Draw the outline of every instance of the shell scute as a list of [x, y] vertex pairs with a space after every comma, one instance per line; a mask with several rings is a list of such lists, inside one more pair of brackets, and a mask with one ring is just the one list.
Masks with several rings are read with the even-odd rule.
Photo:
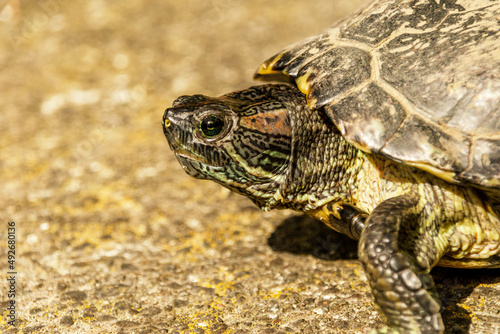
[[367, 152], [378, 153], [395, 160], [424, 169], [450, 182], [467, 183], [500, 191], [500, 60], [500, 26], [497, 21], [500, 16], [500, 2], [485, 0], [444, 0], [440, 1], [414, 0], [383, 0], [374, 2], [361, 12], [329, 28], [322, 34], [295, 45], [264, 63], [267, 69], [258, 71], [256, 77], [260, 78], [279, 73], [294, 80], [301, 91], [306, 94], [309, 106], [318, 110], [322, 107], [350, 143]]
[[432, 122], [414, 114], [410, 114], [404, 121], [382, 150], [385, 155], [428, 170], [449, 181], [457, 181], [455, 175], [466, 169], [469, 163], [469, 150], [471, 145], [470, 140], [467, 136], [459, 132], [448, 133], [448, 130]]
[[[331, 102], [351, 89], [361, 84], [370, 78], [371, 74], [371, 54], [364, 51], [353, 47], [338, 47], [323, 53], [321, 57], [315, 58], [303, 66], [297, 73], [297, 80], [301, 80], [302, 76], [306, 76], [307, 86], [307, 90], [300, 89], [307, 94], [308, 102], [312, 108], [319, 108]], [[328, 67], [328, 71], [323, 70]]]
[[[382, 148], [398, 129], [401, 124], [406, 117], [406, 112], [402, 106], [393, 98], [377, 85], [372, 83], [359, 91], [353, 92], [346, 96], [336, 103], [327, 105], [325, 109], [328, 115], [339, 128], [342, 134], [348, 141], [356, 143], [360, 149], [374, 153], [379, 153]], [[351, 111], [356, 109], [356, 113]]]
[[[488, 94], [487, 85], [500, 86], [499, 47], [495, 47], [500, 37], [500, 27], [487, 24], [478, 26], [468, 23], [488, 21], [494, 19], [492, 13], [472, 12], [450, 15], [434, 30], [418, 33], [403, 33], [395, 37], [380, 48], [380, 78], [388, 83], [428, 117], [436, 118], [446, 123], [451, 119], [466, 118], [478, 113], [498, 113], [500, 106], [500, 90], [492, 91]], [[467, 122], [460, 124], [455, 122], [449, 127], [457, 127], [466, 134], [469, 125]], [[479, 95], [490, 106], [477, 108], [477, 99]], [[499, 8], [495, 12], [500, 15]], [[493, 130], [498, 131], [500, 126]]]
[[468, 169], [461, 174], [462, 179], [470, 180], [474, 183], [487, 187], [496, 188], [500, 188], [500, 182], [498, 176], [500, 173], [500, 153], [499, 149], [500, 145], [500, 139], [481, 138], [476, 140], [475, 141], [471, 153], [471, 163]]
[[377, 2], [370, 8], [360, 15], [351, 20], [348, 24], [341, 28], [340, 35], [342, 39], [354, 40], [374, 46], [380, 43], [386, 39], [399, 29], [407, 28], [423, 30], [431, 28], [435, 26], [451, 11], [458, 11], [463, 10], [462, 6], [456, 6], [456, 0], [447, 0], [438, 2], [430, 1], [413, 1], [402, 4], [398, 1], [383, 1]]

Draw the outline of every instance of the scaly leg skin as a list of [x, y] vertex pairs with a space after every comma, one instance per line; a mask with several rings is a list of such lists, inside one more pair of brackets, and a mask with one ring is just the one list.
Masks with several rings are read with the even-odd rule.
[[[388, 328], [378, 333], [443, 333], [444, 327], [440, 312], [440, 304], [439, 297], [430, 274], [430, 266], [423, 263], [435, 263], [436, 257], [440, 257], [432, 246], [432, 238], [433, 228], [426, 226], [422, 228], [424, 223], [418, 210], [419, 196], [415, 191], [410, 193], [386, 200], [376, 207], [365, 222], [365, 228], [361, 234], [359, 249], [359, 257], [363, 264], [371, 287], [375, 302], [386, 319]], [[419, 248], [424, 243], [424, 249]]]

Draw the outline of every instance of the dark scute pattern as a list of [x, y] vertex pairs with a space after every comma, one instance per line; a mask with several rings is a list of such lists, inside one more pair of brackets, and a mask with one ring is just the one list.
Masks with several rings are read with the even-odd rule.
[[[441, 121], [464, 132], [487, 133], [494, 133], [500, 130], [500, 99], [499, 94], [489, 94], [488, 90], [496, 91], [500, 90], [499, 65], [500, 57], [486, 54], [477, 55], [478, 52], [485, 52], [474, 48], [478, 43], [494, 45], [500, 36], [500, 29], [492, 25], [477, 26], [484, 18], [492, 13], [470, 12], [462, 14], [454, 14], [447, 17], [437, 29], [421, 33], [406, 33], [396, 37], [381, 48], [381, 77], [400, 92], [423, 112], [437, 121]], [[476, 119], [472, 124], [466, 123], [472, 116]], [[476, 59], [485, 63], [474, 61], [470, 62], [467, 58]]]
[[307, 80], [308, 84], [311, 88], [308, 94], [308, 100], [314, 103], [314, 107], [318, 108], [326, 104], [371, 77], [371, 55], [363, 50], [351, 47], [338, 47], [323, 53], [321, 57], [315, 58], [303, 66], [298, 73], [298, 77], [306, 74], [311, 73]]
[[[328, 35], [320, 35], [301, 42], [282, 54], [280, 58], [272, 68], [278, 71], [284, 69], [285, 73], [293, 77], [297, 76], [299, 71], [306, 63], [310, 61], [312, 57], [322, 57], [324, 52], [333, 47]], [[274, 59], [277, 56], [272, 56], [270, 60]], [[316, 50], [313, 52], [310, 50]]]
[[[272, 71], [281, 71], [297, 79], [301, 89], [308, 92], [308, 101], [312, 107], [318, 108], [325, 104], [332, 111], [330, 115], [347, 139], [374, 152], [380, 150], [387, 156], [402, 162], [414, 162], [448, 180], [452, 177], [461, 182], [500, 189], [500, 174], [497, 167], [498, 147], [491, 149], [492, 144], [476, 145], [475, 151], [466, 152], [474, 141], [483, 138], [497, 139], [500, 134], [500, 41], [500, 3], [496, 1], [464, 2], [465, 8], [454, 0], [414, 0], [389, 1], [382, 0], [373, 3], [360, 13], [330, 28], [324, 33], [294, 45], [276, 57], [271, 58], [266, 65], [273, 64]], [[377, 111], [388, 110], [380, 99], [366, 100], [351, 96], [349, 89], [358, 87], [370, 73], [374, 83], [386, 91], [396, 110], [392, 125], [382, 121], [388, 132], [380, 127], [364, 127], [368, 106], [373, 102], [374, 115], [380, 115]], [[409, 122], [399, 131], [387, 150], [382, 146], [394, 133], [394, 126], [401, 124], [400, 108], [404, 108], [407, 114], [414, 114], [423, 123], [410, 126]], [[345, 45], [359, 45], [359, 55], [372, 48], [373, 59], [367, 52], [359, 63], [351, 66], [348, 62], [356, 59], [356, 52], [352, 52], [346, 60], [335, 53], [347, 54], [353, 50]], [[425, 142], [418, 134], [423, 134], [432, 142]], [[334, 45], [338, 27], [339, 45]], [[420, 128], [418, 133], [406, 132], [415, 128]], [[429, 126], [429, 131], [420, 130], [423, 125]], [[443, 144], [434, 150], [433, 144]], [[333, 113], [343, 113], [336, 118]], [[441, 135], [441, 141], [434, 138]]]
[[445, 133], [437, 126], [424, 120], [418, 116], [414, 115], [407, 117], [398, 131], [387, 144], [381, 152], [387, 156], [409, 162], [422, 163], [432, 166], [438, 166], [443, 170], [458, 173], [466, 169], [468, 165], [469, 156], [470, 140], [467, 136], [457, 133], [452, 136]]
[[399, 102], [377, 85], [372, 83], [360, 91], [353, 92], [335, 104], [326, 105], [325, 110], [335, 124], [337, 124], [344, 137], [351, 142], [359, 143], [364, 147], [368, 148], [371, 152], [376, 153], [382, 148], [398, 129], [406, 116], [406, 112], [399, 103]]
[[[467, 170], [462, 173], [461, 177], [467, 180], [470, 180], [475, 183], [480, 184], [484, 183], [486, 178], [486, 180], [499, 179], [500, 171], [500, 139], [494, 139], [483, 138], [475, 140], [471, 153], [472, 159], [471, 164]], [[496, 186], [500, 189], [500, 184]]]
[[356, 40], [374, 46], [390, 36], [394, 32], [398, 29], [404, 27], [409, 28], [428, 29], [433, 27], [439, 23], [446, 15], [449, 11], [460, 11], [465, 10], [460, 6], [455, 5], [456, 0], [443, 0], [437, 1], [421, 0], [419, 1], [412, 1], [407, 5], [402, 4], [398, 1], [391, 2], [384, 11], [379, 10], [366, 16], [361, 20], [355, 20], [341, 29], [340, 37], [345, 39]]

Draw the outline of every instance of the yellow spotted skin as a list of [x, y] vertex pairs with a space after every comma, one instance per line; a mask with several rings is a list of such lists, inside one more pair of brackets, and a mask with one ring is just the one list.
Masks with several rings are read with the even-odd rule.
[[[359, 174], [357, 179], [364, 178], [366, 182], [360, 182], [353, 200], [357, 207], [366, 212], [372, 212], [378, 204], [390, 198], [399, 196], [414, 191], [419, 194], [419, 200], [415, 207], [416, 211], [425, 216], [426, 227], [432, 222], [440, 222], [440, 232], [437, 237], [436, 244], [439, 254], [449, 257], [438, 263], [431, 263], [431, 267], [437, 264], [452, 267], [480, 268], [485, 267], [500, 267], [500, 259], [490, 262], [486, 261], [491, 257], [500, 253], [500, 218], [478, 189], [471, 187], [465, 187], [446, 182], [439, 178], [411, 166], [403, 165], [381, 157], [369, 156]], [[424, 231], [415, 231], [421, 233]]]
[[[462, 268], [500, 268], [500, 217], [491, 205], [495, 203], [475, 187], [465, 187], [450, 183], [419, 169], [392, 161], [381, 156], [360, 154], [366, 157], [357, 168], [355, 191], [350, 198], [345, 198], [342, 202], [328, 203], [319, 208], [305, 212], [338, 231], [360, 240], [359, 255], [368, 276], [374, 298], [392, 331], [418, 333], [440, 333], [445, 329], [441, 319], [439, 297], [429, 272], [435, 265]], [[359, 211], [356, 217], [342, 209], [348, 205], [354, 205]], [[359, 228], [361, 217], [363, 226]]]
[[[380, 156], [365, 155], [365, 159], [357, 174], [355, 191], [349, 199], [341, 202], [328, 203], [317, 209], [305, 211], [311, 216], [330, 225], [329, 219], [333, 221], [342, 219], [337, 207], [352, 203], [362, 212], [369, 214], [381, 203], [391, 198], [414, 192], [418, 197], [413, 210], [426, 217], [421, 226], [426, 228], [431, 224], [439, 224], [439, 233], [434, 237], [436, 252], [440, 255], [428, 266], [432, 267], [436, 265], [459, 268], [500, 268], [500, 257], [492, 257], [500, 253], [500, 219], [498, 213], [492, 207], [492, 202], [487, 200], [478, 189], [471, 187], [465, 187], [449, 183], [416, 168], [398, 163]], [[418, 235], [425, 232], [421, 229], [411, 233]], [[428, 249], [422, 249], [422, 253], [427, 253]]]

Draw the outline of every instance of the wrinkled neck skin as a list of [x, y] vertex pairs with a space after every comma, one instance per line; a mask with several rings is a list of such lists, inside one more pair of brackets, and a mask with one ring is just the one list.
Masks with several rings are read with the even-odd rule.
[[[304, 211], [315, 209], [331, 201], [351, 202], [356, 186], [356, 175], [362, 163], [362, 154], [343, 139], [338, 130], [323, 110], [310, 110], [305, 97], [295, 86], [280, 84], [269, 84], [253, 87], [214, 98], [198, 95], [180, 97], [174, 102], [173, 107], [166, 110], [163, 121], [164, 133], [179, 162], [187, 173], [193, 177], [212, 180], [232, 190], [248, 197], [263, 210], [291, 208], [295, 210]], [[213, 136], [208, 138], [203, 132], [202, 125], [208, 119], [217, 119], [220, 125], [225, 125]]]
[[306, 103], [305, 97], [300, 92], [291, 100], [281, 102], [287, 105], [292, 126], [292, 147], [290, 160], [274, 196], [263, 202], [256, 201], [257, 205], [264, 211], [276, 208], [281, 209], [293, 209], [302, 212], [318, 208], [331, 201], [339, 201], [351, 203], [356, 189], [356, 176], [366, 158], [362, 152], [345, 141], [337, 128], [322, 110], [311, 110]]

